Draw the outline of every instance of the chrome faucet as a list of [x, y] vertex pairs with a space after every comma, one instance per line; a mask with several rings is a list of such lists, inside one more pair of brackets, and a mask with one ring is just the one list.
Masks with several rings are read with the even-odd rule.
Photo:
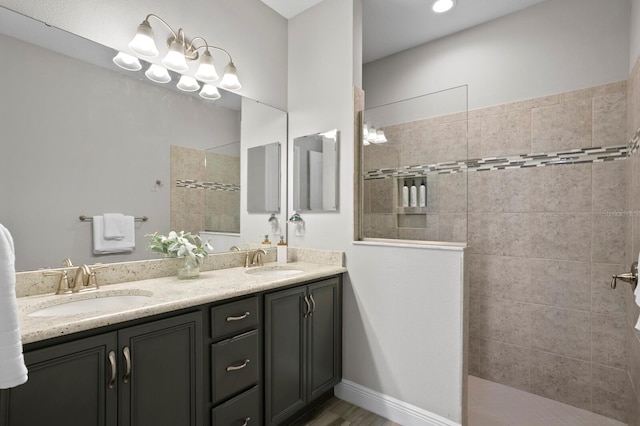
[[263, 264], [263, 260], [262, 255], [267, 256], [267, 252], [263, 249], [261, 248], [256, 250], [253, 254], [252, 256], [248, 250], [245, 259], [245, 267], [254, 266], [262, 266]]

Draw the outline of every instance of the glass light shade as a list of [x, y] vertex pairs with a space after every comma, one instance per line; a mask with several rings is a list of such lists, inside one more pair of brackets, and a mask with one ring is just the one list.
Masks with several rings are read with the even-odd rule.
[[224, 74], [220, 83], [220, 86], [225, 89], [232, 90], [236, 90], [242, 88], [237, 75], [237, 70], [235, 66], [231, 60], [227, 65], [225, 69]]
[[171, 77], [166, 69], [153, 63], [145, 73], [146, 77], [153, 81], [157, 83], [163, 83], [161, 84], [167, 83], [171, 81]]
[[113, 62], [119, 67], [129, 71], [137, 71], [143, 67], [137, 57], [121, 52], [120, 52], [113, 58]]
[[193, 78], [188, 76], [182, 75], [177, 85], [177, 88], [183, 91], [190, 92], [196, 91], [201, 88], [197, 81]]
[[208, 50], [205, 50], [201, 57], [199, 66], [195, 75], [195, 78], [201, 81], [206, 82], [213, 82], [218, 81], [219, 77], [215, 68], [213, 58], [211, 54]]
[[363, 145], [366, 146], [370, 145], [370, 142], [365, 138], [363, 138]]
[[202, 89], [199, 94], [199, 96], [205, 99], [211, 100], [215, 100], [220, 98], [221, 96], [216, 86], [209, 84], [204, 84]]
[[183, 46], [176, 40], [174, 38], [170, 45], [169, 51], [166, 56], [162, 60], [162, 62], [167, 68], [177, 72], [184, 72], [188, 70], [188, 66], [185, 59]]
[[376, 143], [380, 143], [379, 144], [387, 142], [387, 140], [383, 130], [377, 130]]
[[134, 37], [128, 45], [131, 50], [141, 56], [151, 58], [158, 56], [159, 53], [154, 41], [153, 31], [148, 21], [146, 20], [140, 24]]
[[443, 13], [448, 11], [452, 9], [455, 5], [455, 0], [438, 0], [434, 2], [432, 6], [432, 10], [436, 13]]
[[367, 137], [367, 139], [369, 142], [376, 143], [377, 137], [377, 131], [375, 127], [370, 125]]

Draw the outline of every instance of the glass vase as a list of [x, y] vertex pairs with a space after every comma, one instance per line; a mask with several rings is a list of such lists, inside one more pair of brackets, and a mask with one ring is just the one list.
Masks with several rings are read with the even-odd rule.
[[179, 279], [191, 279], [198, 278], [200, 273], [200, 269], [198, 264], [196, 260], [189, 256], [185, 256], [182, 265], [178, 269], [178, 275], [177, 273]]

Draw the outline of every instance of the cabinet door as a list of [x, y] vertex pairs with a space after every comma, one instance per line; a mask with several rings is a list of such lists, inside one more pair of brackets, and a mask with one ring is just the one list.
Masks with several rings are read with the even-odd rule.
[[266, 391], [265, 400], [266, 424], [275, 425], [287, 418], [305, 405], [305, 362], [306, 352], [304, 343], [306, 302], [305, 304], [306, 287], [303, 286], [266, 295], [265, 300], [265, 385]]
[[339, 280], [335, 278], [308, 285], [308, 292], [312, 307], [312, 311], [308, 318], [308, 360], [309, 366], [307, 375], [308, 379], [308, 402], [329, 390], [339, 382], [341, 374], [341, 313]]
[[[2, 392], [0, 407], [0, 426], [62, 425], [69, 426], [116, 426], [117, 380], [111, 381], [112, 373], [115, 374], [116, 333], [110, 333], [25, 353], [25, 359], [29, 372], [29, 378], [25, 384]], [[109, 359], [109, 354], [112, 350], [113, 364]]]
[[202, 313], [195, 312], [124, 329], [118, 332], [120, 368], [120, 394], [118, 410], [119, 414], [119, 426], [201, 426], [203, 401], [202, 354]]

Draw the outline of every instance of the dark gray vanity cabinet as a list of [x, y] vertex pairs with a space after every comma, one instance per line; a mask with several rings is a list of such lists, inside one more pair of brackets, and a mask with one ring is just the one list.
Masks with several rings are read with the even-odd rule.
[[69, 426], [173, 426], [177, 425], [202, 426], [202, 312], [194, 312], [76, 340], [24, 353], [29, 372], [29, 381], [23, 385], [0, 392], [0, 426], [64, 425]]
[[304, 411], [314, 400], [330, 391], [341, 380], [341, 284], [338, 276], [329, 279], [272, 293], [265, 295], [265, 401], [266, 425], [282, 425]]

